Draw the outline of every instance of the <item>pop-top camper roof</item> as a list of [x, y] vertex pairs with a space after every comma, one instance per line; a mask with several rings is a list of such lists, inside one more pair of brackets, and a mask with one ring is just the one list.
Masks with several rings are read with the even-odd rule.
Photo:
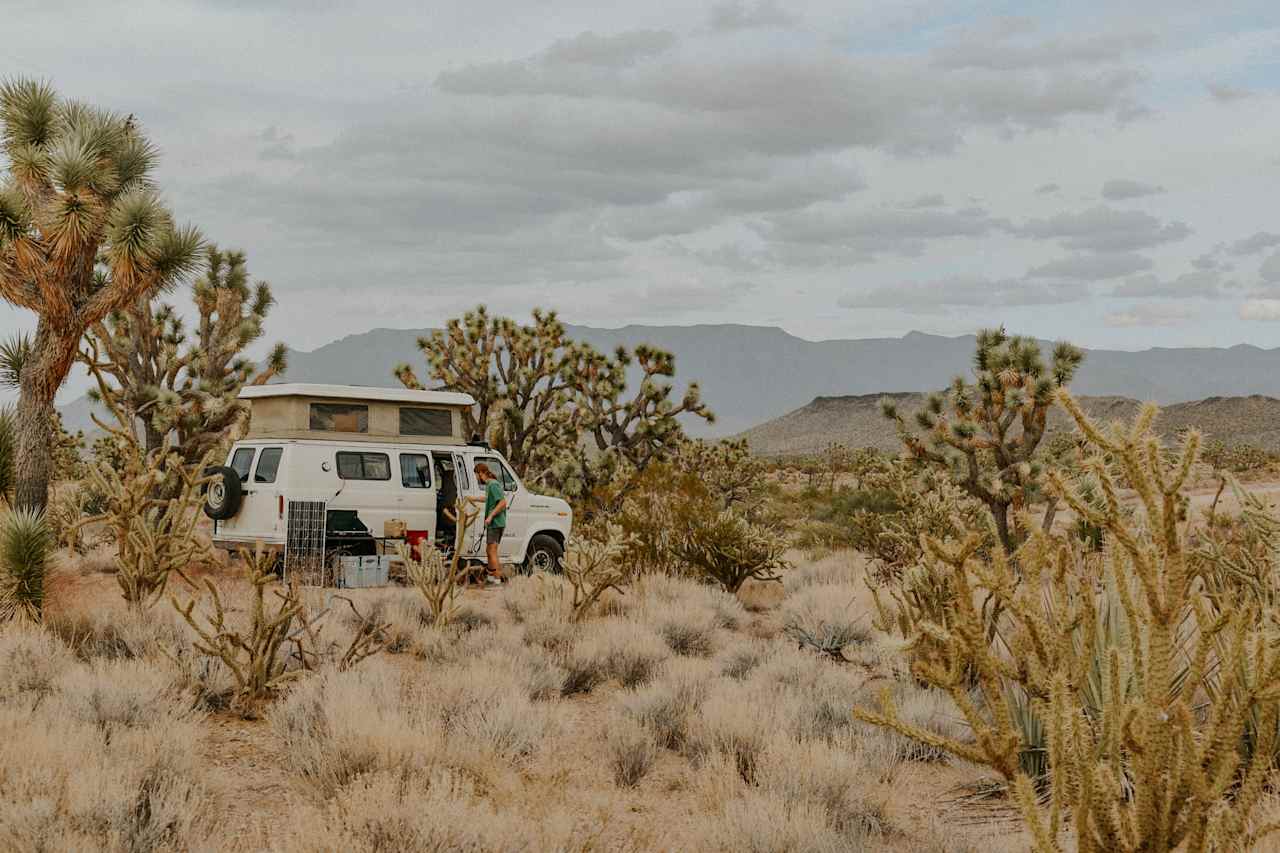
[[354, 441], [463, 444], [462, 412], [476, 402], [466, 393], [319, 384], [283, 383], [244, 387], [239, 396], [250, 404], [249, 438], [337, 438]]

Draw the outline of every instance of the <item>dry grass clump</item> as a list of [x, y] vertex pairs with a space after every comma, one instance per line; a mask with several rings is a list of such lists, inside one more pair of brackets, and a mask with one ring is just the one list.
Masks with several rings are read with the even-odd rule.
[[634, 787], [648, 774], [657, 759], [658, 748], [653, 735], [645, 726], [624, 716], [615, 716], [609, 727], [606, 744], [614, 780], [619, 787]]
[[784, 577], [784, 585], [789, 598], [809, 587], [817, 585], [840, 584], [854, 585], [860, 583], [867, 567], [867, 559], [857, 552], [849, 551], [838, 551], [814, 560], [809, 560], [797, 565]]
[[841, 661], [845, 660], [846, 647], [861, 645], [871, 640], [873, 632], [868, 615], [854, 609], [859, 592], [850, 584], [811, 584], [786, 600], [782, 607], [780, 616], [784, 624], [787, 636], [802, 646]]
[[658, 632], [674, 654], [686, 656], [708, 656], [714, 651], [717, 617], [713, 611], [695, 603], [680, 602], [669, 605], [657, 614], [653, 621]]
[[673, 661], [668, 664], [659, 680], [620, 697], [619, 704], [624, 714], [645, 728], [659, 747], [676, 750], [683, 749], [687, 741], [690, 722], [706, 697], [710, 687], [711, 675], [709, 668], [702, 666], [676, 665], [685, 662]]
[[190, 746], [200, 738], [199, 719], [182, 709], [167, 674], [140, 660], [78, 662], [67, 647], [43, 630], [10, 628], [0, 632], [0, 836], [7, 850], [42, 850], [166, 851], [191, 849], [192, 840], [207, 837], [216, 805], [203, 787]]
[[346, 853], [382, 853], [393, 850], [408, 853], [442, 853], [446, 851], [499, 851], [590, 850], [597, 830], [561, 813], [542, 815], [535, 821], [509, 811], [499, 811], [482, 798], [467, 778], [441, 769], [428, 774], [408, 775], [385, 772], [370, 773], [352, 781], [326, 807], [306, 807], [297, 812], [282, 850], [286, 853], [309, 853], [316, 850], [340, 850]]
[[642, 623], [631, 619], [611, 617], [587, 625], [581, 638], [566, 655], [564, 663], [566, 675], [562, 694], [566, 696], [589, 691], [605, 681], [616, 680], [624, 687], [631, 688], [645, 683], [652, 679], [659, 666], [671, 653], [666, 643], [653, 629]]

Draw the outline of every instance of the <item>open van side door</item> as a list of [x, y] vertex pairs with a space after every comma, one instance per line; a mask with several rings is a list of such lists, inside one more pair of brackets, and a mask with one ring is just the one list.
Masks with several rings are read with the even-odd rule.
[[453, 456], [457, 486], [460, 495], [466, 498], [478, 498], [481, 502], [481, 513], [464, 532], [462, 557], [484, 560], [486, 556], [485, 540], [483, 526], [483, 495], [467, 457], [460, 453], [454, 453]]

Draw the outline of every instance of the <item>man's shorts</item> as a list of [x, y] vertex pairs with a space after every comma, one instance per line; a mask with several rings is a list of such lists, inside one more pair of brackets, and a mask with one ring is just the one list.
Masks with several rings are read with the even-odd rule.
[[492, 545], [500, 544], [504, 533], [505, 527], [491, 525], [486, 528], [486, 543]]

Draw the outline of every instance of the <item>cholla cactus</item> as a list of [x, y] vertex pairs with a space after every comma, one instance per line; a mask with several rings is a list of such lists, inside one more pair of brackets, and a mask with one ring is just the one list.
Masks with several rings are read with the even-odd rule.
[[[189, 581], [184, 569], [208, 552], [208, 545], [196, 538], [202, 487], [208, 482], [201, 472], [212, 456], [186, 466], [179, 455], [163, 447], [148, 453], [132, 431], [98, 422], [109, 433], [115, 453], [112, 461], [99, 460], [88, 467], [88, 486], [104, 505], [100, 513], [82, 519], [63, 535], [71, 537], [80, 526], [104, 523], [117, 545], [116, 565], [118, 582], [126, 602], [143, 608], [152, 604], [162, 596], [172, 572]], [[112, 409], [120, 421], [124, 417], [119, 408]]]
[[749, 521], [734, 510], [724, 510], [707, 519], [691, 512], [680, 520], [680, 531], [674, 542], [674, 553], [703, 578], [720, 584], [727, 593], [735, 594], [747, 580], [782, 582], [781, 572], [790, 567], [783, 555], [788, 547], [785, 538]]
[[148, 453], [166, 446], [172, 434], [185, 462], [191, 465], [222, 445], [248, 412], [237, 396], [244, 385], [262, 384], [286, 369], [286, 346], [277, 343], [261, 369], [243, 355], [245, 348], [262, 337], [264, 323], [274, 303], [268, 283], [258, 282], [251, 287], [243, 252], [222, 252], [212, 245], [206, 250], [206, 274], [194, 283], [191, 294], [199, 316], [190, 335], [174, 306], [154, 302], [149, 293], [90, 327], [80, 357], [99, 380], [90, 397], [99, 403], [109, 399], [128, 419], [128, 425], [140, 424]]
[[563, 559], [563, 573], [573, 589], [572, 620], [578, 621], [588, 614], [603, 594], [609, 590], [621, 591], [623, 586], [635, 575], [635, 567], [625, 560], [629, 538], [618, 525], [610, 524], [594, 532], [574, 537]]
[[674, 466], [678, 471], [699, 477], [706, 487], [712, 499], [717, 501], [722, 509], [737, 508], [751, 509], [763, 496], [765, 463], [752, 454], [746, 439], [712, 442], [696, 439], [682, 444], [672, 460]]
[[[1047, 415], [1057, 391], [1068, 385], [1083, 359], [1083, 352], [1068, 343], [1056, 344], [1050, 367], [1045, 365], [1038, 344], [1031, 338], [1007, 335], [1003, 328], [978, 332], [974, 363], [975, 383], [956, 377], [947, 395], [933, 394], [914, 420], [926, 435], [913, 432], [890, 399], [881, 400], [884, 415], [898, 424], [900, 437], [910, 459], [948, 470], [954, 482], [987, 506], [994, 520], [1000, 542], [1007, 553], [1012, 553], [1028, 536], [1018, 517], [1041, 493], [1042, 469], [1034, 455], [1046, 429]], [[1052, 500], [1042, 527], [1048, 529], [1057, 503]]]
[[147, 295], [171, 287], [196, 269], [203, 241], [195, 228], [176, 226], [152, 180], [157, 153], [132, 116], [121, 116], [61, 98], [47, 83], [17, 78], [0, 84], [0, 139], [5, 167], [0, 183], [0, 298], [36, 314], [39, 320], [21, 376], [17, 411], [18, 461], [15, 503], [40, 510], [47, 503], [51, 469], [51, 425], [55, 397], [72, 367], [84, 332], [114, 312], [126, 310]]
[[409, 580], [422, 595], [431, 614], [433, 627], [440, 628], [447, 624], [457, 613], [457, 598], [469, 568], [463, 560], [467, 531], [482, 513], [481, 508], [469, 502], [465, 496], [459, 495], [454, 506], [456, 522], [454, 540], [448, 556], [435, 548], [431, 542], [422, 541], [420, 556], [416, 557], [403, 544], [397, 547], [398, 555], [404, 562]]
[[[1149, 405], [1128, 429], [1099, 430], [1063, 390], [1058, 396], [1097, 455], [1089, 465], [1105, 500], [1100, 510], [1081, 497], [1076, 484], [1055, 470], [1047, 475], [1048, 487], [1075, 512], [1106, 529], [1110, 546], [1106, 556], [1088, 555], [1073, 539], [1035, 530], [1012, 558], [997, 550], [984, 559], [972, 538], [956, 546], [929, 541], [930, 558], [945, 572], [952, 590], [945, 624], [927, 620], [917, 628], [922, 654], [913, 664], [914, 676], [949, 693], [973, 730], [973, 742], [955, 741], [904, 722], [886, 693], [881, 712], [855, 709], [856, 716], [996, 770], [1016, 786], [1021, 810], [1038, 851], [1087, 853], [1244, 850], [1277, 827], [1255, 821], [1272, 768], [1280, 718], [1280, 653], [1258, 602], [1243, 596], [1229, 609], [1217, 612], [1199, 579], [1205, 573], [1188, 547], [1180, 498], [1199, 449], [1199, 433], [1189, 432], [1171, 459], [1150, 429], [1157, 410]], [[1022, 692], [1047, 730], [1049, 805], [1043, 808], [1023, 757], [1024, 743], [1012, 697]], [[978, 598], [992, 596], [1005, 614], [1000, 633], [1005, 646], [991, 644]], [[1133, 491], [1143, 513], [1126, 512], [1120, 490]], [[1062, 841], [1065, 827], [1074, 828], [1074, 847]]]

